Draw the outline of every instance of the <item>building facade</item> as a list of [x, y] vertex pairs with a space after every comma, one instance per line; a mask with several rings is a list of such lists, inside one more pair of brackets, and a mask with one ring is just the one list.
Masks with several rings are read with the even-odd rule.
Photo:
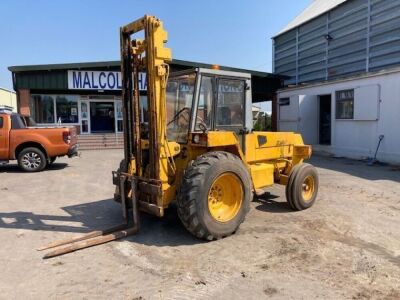
[[[71, 125], [76, 126], [80, 134], [113, 133], [122, 132], [122, 111], [120, 61], [116, 61], [106, 62], [84, 63], [8, 67], [13, 75], [13, 82], [18, 98], [18, 110], [22, 114], [31, 116], [39, 125]], [[256, 102], [276, 100], [276, 90], [282, 86], [282, 78], [268, 73], [225, 67], [219, 67], [223, 70], [238, 71], [250, 73], [252, 77], [253, 100]], [[174, 60], [171, 65], [171, 72], [178, 71], [199, 67], [212, 69], [212, 65], [178, 60]], [[141, 93], [141, 97], [146, 97], [146, 73], [140, 75], [139, 86]], [[141, 108], [145, 110], [146, 106]]]
[[400, 125], [400, 89], [398, 83], [400, 79], [400, 1], [391, 0], [316, 0], [274, 38], [274, 71], [286, 76], [285, 87], [278, 92], [278, 129], [282, 131], [290, 130], [301, 132], [306, 142], [315, 145], [315, 149], [321, 149], [336, 155], [357, 158], [373, 157], [379, 144], [378, 160], [396, 163], [400, 163], [400, 137], [396, 130]]
[[15, 112], [17, 109], [17, 104], [16, 93], [13, 91], [7, 90], [9, 89], [0, 88], [0, 106], [4, 106], [11, 107]]

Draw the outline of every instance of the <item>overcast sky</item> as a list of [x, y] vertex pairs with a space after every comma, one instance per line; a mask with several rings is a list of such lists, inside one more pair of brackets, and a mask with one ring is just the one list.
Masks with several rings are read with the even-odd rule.
[[1, 0], [0, 35], [0, 87], [12, 89], [11, 75], [7, 66], [77, 62], [117, 60], [119, 56], [119, 26], [132, 21], [146, 14], [155, 15], [163, 20], [169, 33], [169, 46], [173, 51], [173, 58], [264, 71], [271, 71], [271, 63], [272, 53], [271, 38], [308, 5], [312, 0], [204, 0], [198, 1], [176, 0], [121, 0], [117, 1], [95, 0], [34, 0]]

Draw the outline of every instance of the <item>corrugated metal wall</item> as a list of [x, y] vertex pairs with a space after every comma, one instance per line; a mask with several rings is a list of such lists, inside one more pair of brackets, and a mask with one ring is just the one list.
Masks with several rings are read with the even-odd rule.
[[374, 71], [400, 65], [400, 0], [350, 0], [336, 8], [292, 30], [274, 38], [274, 72], [292, 77], [285, 81], [285, 85], [326, 80], [370, 71]]
[[18, 89], [47, 90], [68, 90], [68, 85], [67, 70], [53, 70], [50, 71], [26, 72], [16, 73], [16, 84], [15, 88]]
[[[68, 90], [68, 82], [67, 69], [63, 70], [44, 70], [20, 72], [14, 73], [15, 79], [15, 84], [14, 88], [17, 90], [22, 89], [29, 89], [33, 93], [38, 91], [56, 93], [59, 91], [62, 93], [77, 93], [77, 90]], [[274, 96], [277, 90], [282, 87], [282, 81], [281, 77], [265, 73], [254, 71], [252, 75], [252, 98], [254, 103], [266, 101], [270, 101]], [[180, 64], [171, 64], [171, 72], [181, 71], [183, 70], [192, 69], [191, 66], [187, 66]], [[110, 68], [105, 65], [102, 69], [98, 67], [88, 68], [91, 70], [114, 70], [119, 71], [119, 66]], [[83, 90], [78, 93], [93, 93], [93, 90]], [[117, 93], [114, 91], [105, 91], [105, 93]], [[230, 68], [237, 71], [240, 69]], [[229, 69], [226, 66], [225, 69]], [[82, 68], [84, 71], [86, 68]]]

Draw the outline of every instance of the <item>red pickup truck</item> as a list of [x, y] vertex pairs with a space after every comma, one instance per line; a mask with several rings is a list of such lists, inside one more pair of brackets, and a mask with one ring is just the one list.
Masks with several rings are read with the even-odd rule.
[[57, 157], [64, 156], [72, 157], [78, 154], [78, 149], [76, 129], [73, 127], [32, 127], [27, 125], [26, 118], [19, 114], [13, 113], [8, 111], [0, 110], [0, 163], [6, 163], [10, 160], [17, 160], [20, 168], [25, 171], [30, 172], [36, 172], [41, 171], [49, 165], [53, 163]]

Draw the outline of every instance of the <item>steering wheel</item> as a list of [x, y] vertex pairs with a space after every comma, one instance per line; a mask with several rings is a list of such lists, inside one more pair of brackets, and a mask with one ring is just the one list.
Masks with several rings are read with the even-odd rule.
[[202, 117], [201, 117], [197, 115], [196, 116], [196, 123], [199, 122], [198, 124], [197, 124], [200, 130], [204, 132], [205, 132], [209, 129], [207, 129], [207, 125]]

